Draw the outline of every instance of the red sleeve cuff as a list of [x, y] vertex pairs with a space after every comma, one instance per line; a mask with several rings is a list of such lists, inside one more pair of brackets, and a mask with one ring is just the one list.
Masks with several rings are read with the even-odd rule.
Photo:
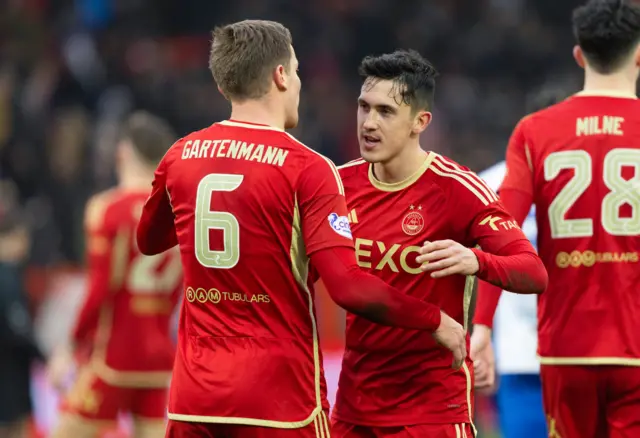
[[483, 251], [477, 248], [471, 248], [471, 250], [475, 255], [477, 259], [479, 267], [476, 276], [480, 278], [480, 277], [484, 276], [484, 274], [486, 270], [486, 253]]

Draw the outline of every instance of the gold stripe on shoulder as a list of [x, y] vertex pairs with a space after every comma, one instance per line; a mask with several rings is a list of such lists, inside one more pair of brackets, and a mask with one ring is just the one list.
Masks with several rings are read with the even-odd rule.
[[[473, 179], [467, 174], [461, 171], [445, 167], [441, 160], [434, 160], [434, 165], [429, 169], [439, 176], [453, 179], [457, 181], [461, 184], [479, 199], [485, 206], [498, 199], [490, 189], [478, 179]], [[491, 198], [487, 198], [488, 195]]]
[[358, 165], [364, 164], [367, 162], [363, 159], [361, 158], [359, 159], [353, 160], [341, 165], [337, 166], [338, 169], [341, 169], [351, 167]]
[[478, 188], [487, 198], [490, 203], [498, 200], [498, 197], [492, 189], [487, 184], [487, 183], [474, 172], [464, 169], [456, 163], [451, 161], [447, 161], [444, 157], [438, 155], [434, 163], [437, 163], [441, 170], [463, 176], [467, 180], [474, 186]]

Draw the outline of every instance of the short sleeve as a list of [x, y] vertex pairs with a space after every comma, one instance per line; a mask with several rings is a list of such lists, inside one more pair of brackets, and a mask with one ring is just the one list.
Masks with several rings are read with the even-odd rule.
[[533, 171], [530, 146], [525, 135], [525, 125], [528, 117], [519, 122], [510, 138], [506, 153], [506, 172], [505, 177], [501, 185], [500, 190], [505, 189], [512, 189], [522, 191], [533, 196]]
[[313, 155], [309, 159], [305, 168], [300, 175], [296, 189], [296, 197], [299, 208], [302, 225], [302, 232], [308, 255], [325, 248], [342, 246], [353, 247], [352, 235], [347, 217], [348, 211], [342, 183], [337, 169], [331, 160], [320, 155]]

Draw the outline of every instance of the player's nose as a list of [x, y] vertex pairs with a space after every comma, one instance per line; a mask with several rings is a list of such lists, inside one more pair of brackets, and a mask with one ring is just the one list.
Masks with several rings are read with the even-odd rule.
[[373, 111], [369, 113], [369, 114], [365, 119], [363, 123], [362, 127], [364, 131], [372, 131], [376, 130], [378, 126], [378, 122], [376, 117], [377, 116], [373, 115]]

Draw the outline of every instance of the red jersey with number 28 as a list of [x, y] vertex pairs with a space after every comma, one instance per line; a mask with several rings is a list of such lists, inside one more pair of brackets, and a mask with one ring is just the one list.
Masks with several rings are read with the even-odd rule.
[[640, 366], [640, 219], [640, 101], [631, 97], [599, 95], [588, 95], [583, 92], [549, 108], [524, 118], [515, 129], [507, 150], [507, 174], [500, 190], [522, 191], [531, 196], [536, 206], [539, 253], [549, 273], [549, 287], [539, 298], [538, 314], [539, 352], [542, 364], [615, 364]]
[[[157, 169], [153, 191], [145, 208], [156, 230], [165, 227], [167, 232], [158, 233], [158, 239], [170, 238], [175, 225], [185, 276], [185, 297], [181, 311], [178, 348], [170, 392], [169, 419], [181, 421], [251, 425], [278, 428], [301, 428], [322, 417], [322, 410], [328, 408], [315, 315], [313, 286], [308, 274], [308, 255], [323, 249], [344, 246], [353, 248], [342, 184], [335, 166], [326, 158], [300, 143], [284, 131], [267, 126], [225, 120], [179, 140], [168, 152]], [[176, 240], [158, 243], [160, 248], [170, 247]]]
[[95, 196], [89, 201], [86, 213], [88, 275], [88, 290], [72, 334], [75, 344], [88, 343], [92, 349], [91, 366], [98, 376], [111, 385], [123, 387], [164, 387], [168, 386], [175, 353], [175, 346], [170, 334], [170, 322], [182, 289], [182, 269], [178, 251], [174, 250], [155, 256], [143, 256], [138, 250], [135, 239], [135, 232], [142, 208], [148, 195], [147, 191], [116, 188]]
[[[339, 168], [344, 184], [358, 263], [364, 269], [405, 293], [433, 304], [466, 327], [474, 277], [456, 275], [436, 280], [421, 271], [415, 259], [423, 242], [451, 239], [469, 247], [480, 245], [485, 252], [496, 254], [510, 242], [527, 239], [500, 203], [495, 193], [471, 171], [431, 151], [419, 170], [404, 182], [386, 185], [376, 179], [369, 164], [360, 159]], [[337, 420], [355, 424], [375, 426], [403, 426], [427, 423], [471, 423], [473, 403], [471, 361], [468, 357], [462, 369], [452, 370], [452, 354], [436, 344], [430, 333], [382, 326], [353, 315], [347, 315], [346, 346], [334, 415]]]

